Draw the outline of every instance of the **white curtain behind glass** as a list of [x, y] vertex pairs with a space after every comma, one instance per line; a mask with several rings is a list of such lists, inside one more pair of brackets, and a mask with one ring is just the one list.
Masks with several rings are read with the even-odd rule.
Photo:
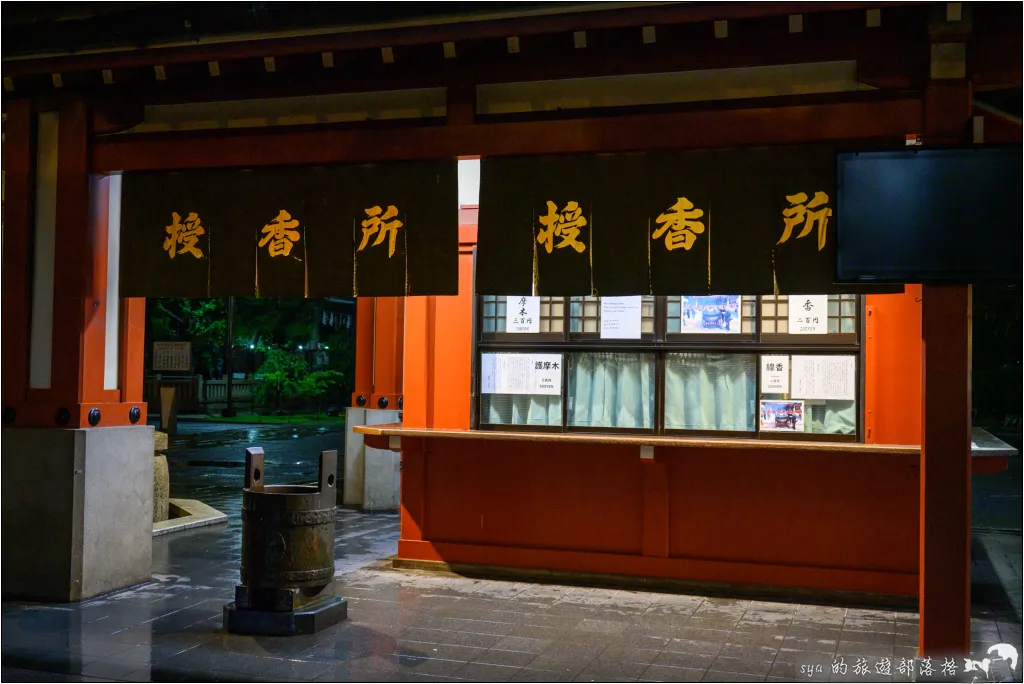
[[513, 395], [483, 394], [482, 402], [481, 422], [487, 424], [524, 425], [561, 425], [561, 397], [553, 395]]
[[634, 428], [653, 428], [654, 390], [654, 358], [652, 354], [600, 353], [573, 354], [569, 385], [571, 399], [568, 425], [591, 427]]
[[805, 431], [810, 432], [832, 434], [854, 434], [856, 430], [856, 405], [855, 401], [829, 400], [823, 405], [812, 405], [808, 407], [805, 419]]
[[673, 429], [753, 431], [755, 414], [755, 375], [757, 367], [754, 355], [730, 354], [675, 353], [666, 355], [665, 382], [665, 428]]

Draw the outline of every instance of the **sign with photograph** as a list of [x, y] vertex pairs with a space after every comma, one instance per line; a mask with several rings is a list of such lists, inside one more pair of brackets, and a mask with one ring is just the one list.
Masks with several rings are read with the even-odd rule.
[[827, 334], [828, 310], [828, 295], [790, 295], [788, 302], [789, 334]]
[[481, 394], [561, 395], [562, 354], [525, 354], [503, 353], [483, 353], [481, 359]]
[[[678, 313], [680, 320], [679, 332], [700, 334], [741, 333], [741, 295], [711, 295], [709, 296], [680, 296], [680, 308]], [[676, 313], [670, 309], [670, 317]], [[671, 308], [675, 303], [670, 303]]]
[[626, 296], [624, 297], [601, 297], [601, 317], [600, 338], [605, 339], [641, 339], [642, 303], [642, 296]]
[[761, 393], [766, 394], [785, 394], [789, 393], [790, 365], [790, 357], [786, 355], [762, 355], [761, 360]]
[[798, 400], [761, 400], [760, 405], [760, 431], [799, 432], [804, 432], [804, 401]]
[[812, 399], [855, 400], [856, 396], [856, 359], [853, 355], [837, 356], [814, 355], [816, 356], [792, 356], [792, 397]]
[[540, 308], [540, 297], [528, 296], [506, 296], [506, 326], [505, 331], [509, 333], [539, 333]]

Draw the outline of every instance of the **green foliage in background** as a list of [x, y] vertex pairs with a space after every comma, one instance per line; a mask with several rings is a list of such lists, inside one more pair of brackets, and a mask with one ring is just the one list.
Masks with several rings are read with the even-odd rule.
[[147, 368], [151, 367], [148, 357], [152, 349], [152, 341], [188, 341], [192, 343], [192, 355], [193, 369], [197, 373], [209, 376], [209, 371], [217, 367], [217, 363], [223, 356], [223, 346], [227, 328], [226, 299], [147, 299], [148, 317], [146, 331], [149, 341], [146, 346]]
[[317, 414], [319, 414], [322, 401], [343, 381], [343, 375], [339, 372], [331, 370], [310, 371], [306, 362], [294, 354], [280, 349], [271, 349], [266, 352], [265, 359], [257, 373], [261, 381], [254, 390], [257, 401], [273, 410], [281, 409], [301, 401], [309, 401], [317, 404]]

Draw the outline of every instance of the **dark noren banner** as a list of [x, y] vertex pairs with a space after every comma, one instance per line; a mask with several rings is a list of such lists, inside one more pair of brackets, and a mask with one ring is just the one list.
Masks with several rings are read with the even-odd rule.
[[479, 294], [606, 295], [790, 294], [899, 291], [899, 287], [835, 285], [835, 151], [827, 146], [807, 147], [665, 152], [636, 154], [484, 159], [481, 168], [477, 288]]
[[173, 297], [240, 296], [283, 297], [450, 295], [458, 292], [458, 211], [457, 164], [455, 160], [352, 167], [277, 168], [125, 174], [122, 189], [121, 244], [121, 286], [123, 296]]

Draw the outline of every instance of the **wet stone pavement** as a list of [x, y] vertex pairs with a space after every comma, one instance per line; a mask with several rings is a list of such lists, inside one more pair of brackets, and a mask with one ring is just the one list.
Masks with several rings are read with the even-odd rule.
[[[398, 515], [368, 515], [342, 509], [337, 513], [336, 562], [340, 592], [349, 599], [349, 619], [316, 635], [282, 638], [230, 635], [222, 630], [222, 607], [232, 599], [239, 572], [240, 492], [239, 444], [175, 447], [170, 455], [173, 495], [198, 498], [227, 512], [228, 524], [154, 538], [153, 582], [75, 605], [2, 603], [2, 672], [4, 681], [634, 681], [911, 681], [899, 666], [913, 658], [918, 635], [916, 613], [477, 579], [448, 574], [392, 570], [384, 559], [397, 553]], [[999, 576], [1015, 573], [1019, 585], [1020, 567], [1004, 562], [978, 570], [990, 592], [978, 591], [972, 631], [976, 658], [996, 643], [1010, 643], [1022, 652], [1020, 614], [998, 589]], [[265, 442], [270, 483], [311, 482], [319, 449], [338, 448], [344, 434], [314, 431], [272, 440], [263, 432], [252, 441]], [[985, 564], [995, 541], [977, 545], [976, 563]], [[990, 682], [1009, 674], [1003, 660], [992, 664]]]

